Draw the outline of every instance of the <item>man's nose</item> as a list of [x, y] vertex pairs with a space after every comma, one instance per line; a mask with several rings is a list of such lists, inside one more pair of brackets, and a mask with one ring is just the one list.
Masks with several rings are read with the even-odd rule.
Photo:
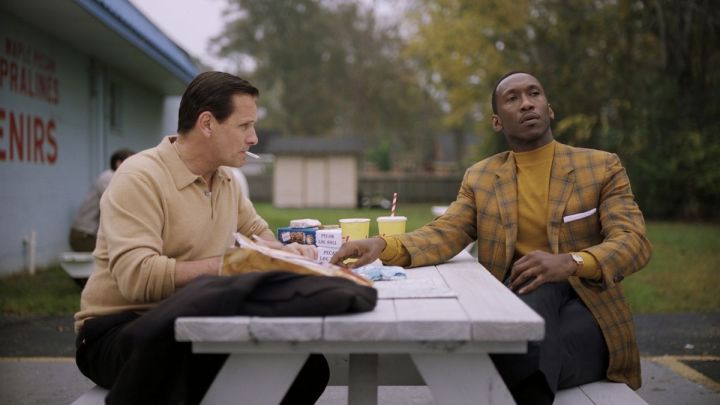
[[526, 110], [534, 108], [534, 105], [528, 95], [523, 95], [521, 98], [521, 108], [522, 110]]
[[252, 128], [250, 132], [250, 133], [246, 139], [246, 142], [251, 145], [256, 145], [258, 142], [259, 141], [255, 128]]

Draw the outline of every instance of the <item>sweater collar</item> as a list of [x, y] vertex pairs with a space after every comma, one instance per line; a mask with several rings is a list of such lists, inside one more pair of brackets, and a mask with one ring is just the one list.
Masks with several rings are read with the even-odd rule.
[[537, 149], [525, 152], [513, 152], [517, 166], [525, 166], [537, 164], [545, 162], [552, 161], [554, 154], [557, 141], [553, 140], [551, 142]]
[[[177, 135], [165, 136], [158, 146], [158, 151], [161, 158], [165, 163], [169, 169], [174, 182], [178, 190], [182, 189], [198, 181], [202, 181], [202, 177], [191, 172], [180, 158], [172, 143], [178, 139]], [[225, 170], [216, 169], [214, 177], [218, 181], [225, 182], [230, 181], [230, 178]]]

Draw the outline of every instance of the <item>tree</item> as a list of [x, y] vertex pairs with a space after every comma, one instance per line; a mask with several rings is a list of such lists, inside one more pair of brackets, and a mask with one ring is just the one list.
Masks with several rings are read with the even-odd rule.
[[[640, 204], [649, 216], [669, 216], [692, 217], [718, 215], [713, 207], [720, 203], [720, 145], [717, 134], [720, 129], [720, 95], [717, 91], [720, 71], [713, 68], [720, 59], [718, 44], [720, 9], [713, 0], [543, 0], [512, 2], [492, 0], [418, 0], [413, 20], [418, 28], [409, 50], [420, 61], [429, 87], [445, 107], [447, 125], [454, 128], [476, 123], [479, 132], [489, 133], [490, 95], [498, 77], [508, 70], [524, 70], [535, 74], [543, 83], [557, 115], [554, 130], [556, 137], [567, 143], [610, 150], [619, 154], [630, 172]], [[497, 150], [500, 137], [491, 135], [482, 156]]]
[[361, 136], [374, 146], [384, 137], [392, 140], [391, 150], [415, 156], [423, 155], [423, 149], [432, 147], [428, 139], [435, 131], [439, 110], [436, 103], [421, 86], [412, 65], [401, 58], [402, 41], [395, 26], [378, 24], [372, 10], [351, 1], [324, 2], [319, 0], [231, 0], [229, 12], [233, 19], [217, 39], [217, 50], [220, 55], [241, 61], [251, 58], [256, 66], [254, 70], [239, 73], [252, 79], [262, 90], [263, 104], [268, 109], [262, 125], [276, 128], [285, 134], [326, 136], [343, 135]]

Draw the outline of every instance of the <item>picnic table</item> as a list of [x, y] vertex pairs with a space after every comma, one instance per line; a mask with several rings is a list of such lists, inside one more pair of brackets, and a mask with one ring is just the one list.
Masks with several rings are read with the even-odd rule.
[[378, 375], [392, 373], [395, 362], [378, 362], [379, 356], [394, 356], [413, 363], [438, 404], [512, 403], [512, 398], [489, 357], [488, 353], [521, 353], [526, 351], [528, 341], [543, 339], [544, 321], [489, 273], [468, 253], [462, 252], [447, 263], [407, 270], [408, 277], [404, 280], [375, 282], [379, 298], [376, 309], [370, 312], [349, 315], [317, 317], [181, 317], [176, 320], [175, 331], [177, 341], [191, 342], [195, 353], [229, 353], [228, 359], [211, 386], [202, 403], [219, 404], [240, 402], [246, 404], [278, 404], [310, 353], [347, 356], [349, 363], [347, 368], [348, 400], [351, 404], [377, 404]]

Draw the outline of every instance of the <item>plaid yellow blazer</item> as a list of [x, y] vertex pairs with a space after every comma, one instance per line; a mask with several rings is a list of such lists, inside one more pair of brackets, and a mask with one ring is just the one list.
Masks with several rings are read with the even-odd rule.
[[[645, 235], [644, 219], [634, 199], [626, 172], [615, 154], [596, 150], [577, 148], [557, 143], [550, 178], [547, 219], [548, 251], [556, 254], [574, 251], [583, 251], [591, 254], [596, 258], [602, 273], [602, 281], [596, 282], [571, 276], [569, 282], [592, 313], [602, 329], [610, 354], [607, 378], [613, 381], [622, 382], [636, 390], [641, 385], [640, 362], [632, 316], [619, 283], [625, 277], [646, 265], [651, 255], [651, 246]], [[446, 213], [414, 232], [396, 236], [411, 256], [411, 267], [437, 263], [450, 259], [470, 243], [477, 240], [478, 261], [499, 280], [503, 280], [511, 265], [516, 243], [518, 200], [515, 160], [512, 152], [502, 152], [477, 163], [466, 171], [456, 200], [449, 207]], [[591, 215], [572, 221], [564, 222], [564, 217], [596, 209]]]

